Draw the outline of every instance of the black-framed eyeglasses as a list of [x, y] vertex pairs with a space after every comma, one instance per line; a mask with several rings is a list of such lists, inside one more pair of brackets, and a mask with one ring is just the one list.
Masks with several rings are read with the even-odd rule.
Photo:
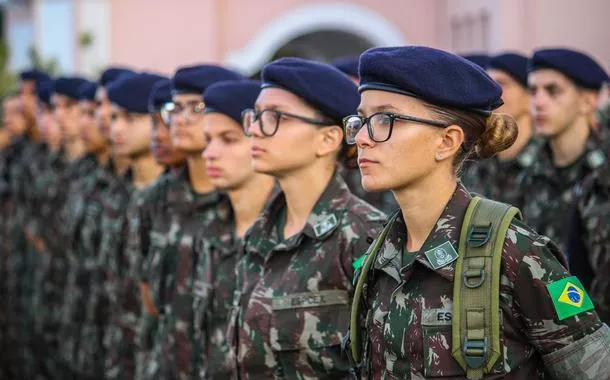
[[330, 126], [336, 124], [332, 121], [318, 120], [285, 112], [281, 112], [273, 109], [266, 109], [261, 111], [257, 111], [252, 109], [247, 109], [242, 112], [242, 121], [245, 134], [249, 136], [251, 128], [254, 123], [259, 122], [261, 132], [265, 137], [270, 137], [276, 134], [281, 120], [287, 118], [295, 119], [310, 124], [318, 126]]
[[189, 102], [183, 105], [171, 102], [164, 104], [160, 111], [160, 113], [164, 123], [167, 125], [171, 125], [174, 118], [178, 115], [183, 115], [185, 123], [190, 124], [194, 123], [200, 120], [204, 112], [205, 106], [204, 102], [200, 101], [196, 101], [194, 102]]
[[351, 115], [344, 118], [343, 121], [347, 144], [352, 145], [356, 143], [356, 136], [360, 129], [366, 125], [369, 138], [374, 142], [379, 143], [387, 141], [391, 136], [394, 126], [395, 120], [401, 120], [430, 125], [443, 128], [449, 126], [447, 123], [419, 118], [407, 115], [391, 113], [392, 112], [378, 112], [366, 117], [355, 115]]

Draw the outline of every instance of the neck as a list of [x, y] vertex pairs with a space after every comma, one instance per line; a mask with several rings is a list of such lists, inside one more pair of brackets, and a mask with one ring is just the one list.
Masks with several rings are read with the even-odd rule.
[[214, 191], [214, 187], [210, 181], [207, 173], [205, 160], [201, 156], [200, 154], [194, 154], [187, 157], [187, 166], [189, 175], [190, 183], [193, 189], [197, 193], [202, 194], [209, 193]]
[[133, 177], [133, 185], [137, 188], [143, 188], [149, 185], [163, 173], [164, 168], [157, 163], [151, 153], [143, 154], [139, 156], [131, 161], [131, 166]]
[[115, 172], [116, 175], [121, 176], [125, 175], [125, 174], [130, 167], [131, 165], [131, 160], [129, 157], [125, 156], [115, 156], [111, 159], [113, 159], [113, 164]]
[[454, 193], [457, 185], [456, 178], [448, 176], [445, 172], [437, 171], [433, 173], [418, 183], [403, 189], [393, 191], [395, 197], [400, 206], [405, 223], [407, 239], [406, 244], [406, 251], [413, 252], [419, 251], [425, 242]]
[[110, 158], [110, 151], [108, 147], [104, 147], [101, 149], [95, 154], [97, 163], [101, 165], [106, 165], [108, 162]]
[[[279, 183], [285, 195], [287, 207], [286, 210], [286, 221], [284, 231], [284, 236], [288, 238], [301, 231], [305, 225], [315, 205], [330, 182], [335, 172], [335, 165], [326, 165], [322, 162], [320, 162], [291, 173], [279, 179]], [[307, 188], [307, 192], [302, 190]]]
[[230, 200], [234, 215], [235, 221], [235, 234], [239, 237], [243, 237], [248, 229], [251, 227], [262, 210], [274, 186], [274, 178], [263, 174], [255, 174], [252, 179], [238, 189], [228, 191], [228, 195]]
[[531, 138], [533, 133], [532, 120], [531, 115], [526, 112], [517, 118], [518, 129], [518, 133], [517, 138], [513, 145], [507, 149], [497, 154], [500, 161], [510, 161], [515, 160], [517, 156], [521, 153]]
[[578, 159], [584, 152], [586, 148], [586, 142], [590, 133], [590, 129], [584, 118], [580, 118], [575, 124], [568, 128], [560, 134], [549, 139], [549, 145], [551, 150], [553, 162], [556, 167], [564, 167], [568, 166]]
[[61, 143], [57, 142], [56, 142], [47, 141], [46, 144], [50, 152], [56, 153], [57, 152], [61, 149]]
[[64, 144], [65, 154], [69, 161], [73, 161], [79, 159], [85, 155], [85, 148], [83, 143], [81, 139], [74, 138]]

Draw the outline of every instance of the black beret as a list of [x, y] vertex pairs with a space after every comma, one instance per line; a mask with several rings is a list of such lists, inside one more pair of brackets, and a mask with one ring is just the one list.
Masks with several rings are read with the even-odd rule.
[[95, 101], [95, 96], [98, 86], [97, 82], [88, 81], [79, 86], [79, 93], [80, 95], [79, 100], [82, 100]]
[[487, 67], [491, 59], [490, 55], [484, 54], [468, 54], [466, 55], [462, 55], [462, 57], [473, 63], [474, 63], [483, 68]]
[[515, 53], [504, 53], [492, 57], [487, 67], [489, 69], [495, 69], [506, 73], [511, 76], [524, 87], [527, 87], [528, 61], [528, 57]]
[[31, 80], [36, 82], [36, 83], [50, 80], [51, 79], [49, 75], [44, 72], [41, 71], [36, 69], [31, 69], [29, 70], [25, 70], [20, 73], [20, 78], [22, 81], [27, 80]]
[[53, 91], [54, 85], [54, 81], [51, 79], [43, 81], [38, 81], [36, 84], [36, 90], [38, 97], [40, 101], [50, 107], [51, 101], [51, 95]]
[[169, 78], [163, 78], [155, 83], [152, 88], [151, 93], [149, 99], [149, 113], [159, 112], [164, 104], [172, 102], [171, 84]]
[[62, 95], [76, 100], [80, 100], [80, 86], [88, 82], [86, 79], [79, 77], [60, 77], [55, 80], [54, 85], [54, 93]]
[[351, 76], [358, 78], [358, 74], [359, 56], [347, 56], [341, 57], [336, 59], [331, 62], [331, 64], [345, 74]]
[[224, 114], [235, 120], [238, 124], [242, 125], [242, 112], [246, 109], [253, 108], [261, 89], [261, 82], [254, 80], [241, 80], [239, 81], [226, 81], [218, 82], [208, 87], [203, 94], [205, 101], [205, 113], [211, 113], [216, 112]]
[[609, 80], [608, 75], [601, 65], [598, 64], [593, 58], [586, 54], [578, 51], [560, 48], [554, 49], [546, 49], [536, 50], [529, 62], [529, 72], [544, 68], [556, 70], [560, 72], [572, 80], [578, 85], [584, 88], [596, 90], [600, 89], [603, 83]]
[[350, 78], [334, 67], [326, 64], [299, 58], [282, 58], [265, 65], [262, 71], [263, 89], [267, 87], [277, 87], [282, 88], [298, 96], [339, 125], [342, 125], [342, 118], [355, 113], [360, 101], [357, 88]]
[[172, 94], [183, 93], [200, 94], [204, 92], [207, 87], [216, 82], [220, 81], [245, 79], [241, 74], [217, 65], [197, 65], [182, 67], [178, 69], [171, 80]]
[[157, 82], [166, 78], [155, 74], [147, 73], [140, 73], [133, 75], [127, 75], [121, 76], [118, 80], [111, 82], [107, 89], [109, 100], [129, 112], [144, 114], [149, 113], [149, 100], [153, 86]]
[[419, 98], [432, 104], [460, 109], [487, 115], [492, 111], [502, 105], [501, 95], [502, 91], [498, 84], [490, 78], [483, 68], [457, 55], [433, 48], [416, 46], [373, 48], [363, 53], [360, 58], [360, 92], [372, 89], [393, 92]]
[[99, 80], [99, 86], [105, 87], [111, 82], [117, 79], [121, 76], [127, 74], [135, 74], [135, 72], [127, 68], [121, 67], [110, 67], [105, 70], [102, 73]]

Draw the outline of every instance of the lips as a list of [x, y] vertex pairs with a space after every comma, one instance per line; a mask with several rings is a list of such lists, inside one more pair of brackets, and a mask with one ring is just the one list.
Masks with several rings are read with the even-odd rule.
[[362, 157], [358, 159], [358, 164], [360, 168], [371, 166], [376, 164], [379, 162]]
[[254, 145], [251, 149], [251, 156], [253, 157], [257, 157], [259, 156], [265, 152], [265, 150], [259, 147], [255, 146]]
[[221, 169], [216, 167], [208, 166], [206, 169], [207, 173], [209, 177], [218, 177], [222, 174], [222, 170]]

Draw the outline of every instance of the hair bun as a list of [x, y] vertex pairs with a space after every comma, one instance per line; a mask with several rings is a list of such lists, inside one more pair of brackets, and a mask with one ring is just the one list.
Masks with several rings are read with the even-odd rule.
[[507, 149], [515, 142], [518, 134], [518, 129], [517, 124], [514, 118], [506, 114], [498, 113], [492, 113], [486, 120], [486, 124], [484, 132], [480, 137], [475, 147], [476, 155], [480, 158], [487, 158], [491, 157], [497, 153]]

